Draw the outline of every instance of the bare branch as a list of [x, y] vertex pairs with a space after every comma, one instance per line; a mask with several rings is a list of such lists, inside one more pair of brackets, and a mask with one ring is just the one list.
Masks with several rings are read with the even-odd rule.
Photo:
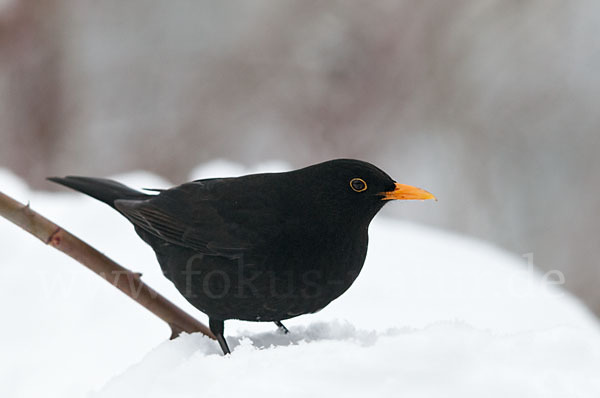
[[31, 209], [29, 205], [24, 205], [1, 192], [0, 193], [0, 215], [27, 231], [45, 243], [61, 251], [79, 262], [97, 274], [167, 323], [172, 331], [171, 340], [183, 332], [193, 333], [200, 332], [209, 337], [216, 339], [208, 327], [182, 310], [170, 301], [142, 281], [141, 274], [130, 271], [115, 262], [81, 240]]

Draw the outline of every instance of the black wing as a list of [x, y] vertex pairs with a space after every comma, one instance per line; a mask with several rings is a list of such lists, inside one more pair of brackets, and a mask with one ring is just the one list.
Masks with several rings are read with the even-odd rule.
[[279, 233], [280, 224], [269, 203], [271, 198], [253, 190], [246, 184], [237, 184], [235, 179], [213, 179], [192, 182], [164, 191], [148, 200], [115, 200], [115, 207], [137, 227], [166, 242], [188, 248], [200, 253], [238, 259], [247, 252], [268, 241]]

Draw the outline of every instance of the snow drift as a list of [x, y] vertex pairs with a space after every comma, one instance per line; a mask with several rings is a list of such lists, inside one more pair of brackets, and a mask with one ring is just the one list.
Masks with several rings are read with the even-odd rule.
[[[288, 396], [390, 394], [413, 396], [511, 396], [544, 397], [563, 396], [597, 397], [600, 393], [600, 329], [597, 321], [578, 301], [558, 286], [563, 282], [559, 273], [542, 274], [531, 265], [532, 254], [519, 258], [489, 245], [449, 233], [387, 218], [385, 209], [371, 225], [369, 254], [363, 271], [351, 290], [320, 312], [286, 321], [292, 333], [283, 336], [271, 323], [226, 322], [226, 334], [234, 354], [223, 358], [216, 343], [200, 335], [184, 335], [170, 342], [168, 326], [71, 259], [47, 247], [6, 221], [0, 221], [0, 237], [3, 243], [0, 294], [4, 324], [0, 333], [1, 397], [78, 397], [88, 395], [96, 397], [181, 397], [239, 395], [251, 396], [284, 394]], [[127, 221], [103, 204], [72, 192], [50, 193], [30, 191], [24, 183], [7, 171], [0, 171], [0, 189], [32, 207], [106, 253], [124, 266], [142, 273], [145, 281], [202, 321], [207, 318], [188, 304], [162, 275], [150, 248], [140, 241]], [[250, 171], [227, 162], [217, 162], [195, 169], [192, 178], [240, 174]], [[170, 184], [150, 174], [139, 172], [115, 177], [136, 187], [164, 187]], [[389, 206], [429, 206], [434, 213], [436, 203], [394, 203]], [[282, 169], [282, 164], [270, 163], [251, 170]]]

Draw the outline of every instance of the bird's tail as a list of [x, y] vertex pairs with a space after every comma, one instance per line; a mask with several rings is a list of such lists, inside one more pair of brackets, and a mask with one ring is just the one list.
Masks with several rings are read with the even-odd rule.
[[135, 190], [115, 181], [107, 179], [75, 176], [68, 176], [63, 178], [59, 177], [49, 177], [48, 180], [68, 187], [88, 195], [109, 205], [115, 209], [114, 201], [118, 199], [141, 200], [149, 198], [151, 196]]

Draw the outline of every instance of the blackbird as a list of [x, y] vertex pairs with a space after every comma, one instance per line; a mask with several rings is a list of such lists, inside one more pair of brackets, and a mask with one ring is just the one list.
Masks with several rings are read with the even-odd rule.
[[233, 178], [215, 178], [198, 180], [149, 194], [138, 191], [108, 179], [71, 176], [50, 180], [89, 195], [113, 207], [133, 224], [138, 235], [152, 247], [164, 274], [189, 302], [209, 317], [209, 325], [225, 354], [230, 352], [224, 336], [224, 321], [230, 319], [253, 321], [273, 321], [286, 333], [282, 320], [319, 311], [347, 290], [361, 271], [367, 252], [369, 224], [378, 211], [391, 199], [434, 199], [433, 195], [421, 189], [397, 183], [383, 171], [370, 163], [349, 159], [337, 159], [288, 172], [256, 174]]

